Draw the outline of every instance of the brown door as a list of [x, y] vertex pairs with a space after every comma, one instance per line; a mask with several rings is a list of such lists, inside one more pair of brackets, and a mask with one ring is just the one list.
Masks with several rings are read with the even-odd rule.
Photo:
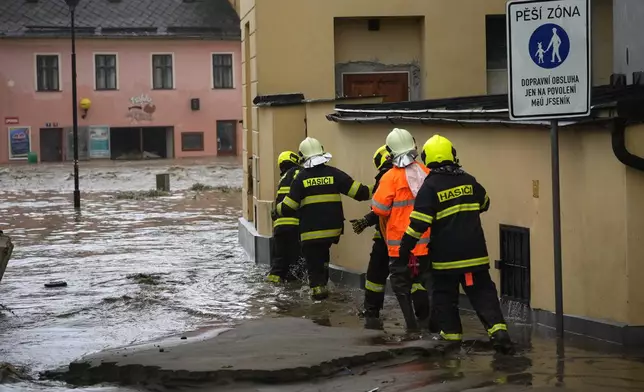
[[409, 100], [409, 92], [408, 73], [372, 73], [368, 74], [343, 74], [343, 94], [348, 97], [354, 97], [380, 95], [384, 96], [384, 102], [397, 102]]
[[40, 128], [40, 146], [41, 162], [63, 162], [63, 132], [62, 128]]

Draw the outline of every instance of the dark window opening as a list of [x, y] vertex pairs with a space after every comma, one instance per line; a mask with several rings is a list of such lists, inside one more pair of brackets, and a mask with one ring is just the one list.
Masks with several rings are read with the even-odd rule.
[[507, 69], [507, 54], [506, 31], [506, 15], [486, 15], [486, 52], [487, 70], [500, 70]]
[[52, 91], [60, 91], [59, 68], [59, 59], [58, 55], [36, 55], [37, 69], [37, 91], [43, 92]]
[[95, 64], [96, 86], [96, 90], [117, 90], [117, 72], [116, 55], [95, 55]]
[[530, 273], [530, 234], [528, 228], [505, 225], [500, 225], [500, 259], [497, 263], [497, 267], [501, 273], [501, 297], [529, 305], [531, 296]]
[[165, 55], [152, 55], [153, 69], [153, 89], [174, 89], [173, 80], [173, 56], [169, 54]]
[[204, 132], [185, 132], [180, 135], [181, 137], [182, 151], [204, 151]]
[[218, 154], [228, 154], [232, 155], [236, 154], [236, 147], [237, 125], [238, 121], [234, 120], [226, 120], [224, 121], [217, 121], [217, 148]]
[[215, 89], [230, 89], [234, 88], [233, 75], [233, 58], [232, 54], [213, 54], [212, 58], [213, 66], [213, 84]]

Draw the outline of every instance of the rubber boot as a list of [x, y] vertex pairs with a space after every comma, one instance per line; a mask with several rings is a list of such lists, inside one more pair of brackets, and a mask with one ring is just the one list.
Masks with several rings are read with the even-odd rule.
[[280, 276], [272, 274], [270, 274], [265, 277], [265, 281], [268, 282], [275, 284], [279, 284], [283, 283], [283, 279]]
[[325, 286], [318, 286], [311, 289], [311, 296], [313, 300], [324, 300], [328, 298], [329, 294], [328, 288]]
[[515, 349], [508, 332], [505, 330], [499, 330], [492, 334], [490, 338], [492, 344], [495, 351], [501, 354], [508, 355], [514, 355]]
[[405, 321], [406, 325], [406, 329], [408, 333], [415, 333], [419, 332], [419, 328], [418, 323], [416, 318], [412, 301], [410, 294], [397, 294], [396, 296], [402, 311]]

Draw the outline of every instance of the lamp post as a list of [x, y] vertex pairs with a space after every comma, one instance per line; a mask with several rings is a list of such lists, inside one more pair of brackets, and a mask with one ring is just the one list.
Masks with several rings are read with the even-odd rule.
[[73, 135], [74, 172], [74, 188], [73, 201], [75, 209], [80, 209], [79, 171], [78, 166], [79, 155], [78, 142], [78, 113], [77, 90], [76, 54], [75, 47], [75, 10], [79, 0], [65, 0], [65, 1], [69, 8], [71, 21], [71, 58], [72, 80], [72, 97]]

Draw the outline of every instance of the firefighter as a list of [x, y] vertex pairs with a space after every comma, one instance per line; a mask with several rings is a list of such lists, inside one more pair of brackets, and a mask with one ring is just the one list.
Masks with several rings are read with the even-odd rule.
[[306, 261], [312, 298], [316, 300], [322, 300], [328, 298], [328, 266], [330, 258], [330, 248], [332, 244], [337, 244], [342, 234], [345, 220], [342, 206], [341, 193], [359, 201], [369, 200], [371, 196], [371, 188], [353, 180], [349, 175], [334, 167], [327, 165], [331, 158], [331, 154], [325, 152], [323, 147], [317, 139], [308, 137], [300, 144], [299, 151], [302, 168], [291, 184], [290, 191], [283, 201], [277, 205], [276, 212], [280, 217], [295, 217], [299, 214], [299, 232], [302, 245], [302, 252]]
[[[355, 233], [360, 234], [368, 227], [378, 225], [374, 233], [371, 253], [366, 275], [364, 304], [365, 328], [370, 329], [382, 329], [383, 325], [380, 319], [380, 312], [383, 308], [385, 292], [386, 281], [389, 274], [389, 257], [387, 247], [382, 235], [379, 225], [379, 217], [372, 210], [362, 218], [351, 221]], [[380, 180], [387, 171], [392, 168], [392, 158], [385, 144], [375, 152], [373, 159], [375, 167], [378, 172], [376, 176], [373, 191], [376, 191]]]
[[[280, 217], [273, 213], [273, 227], [274, 249], [273, 259], [271, 261], [271, 268], [266, 280], [275, 283], [281, 283], [288, 280], [292, 280], [289, 273], [291, 267], [300, 259], [300, 247], [298, 230], [299, 220], [297, 217]], [[294, 178], [298, 174], [300, 169], [299, 162], [299, 155], [291, 151], [284, 151], [278, 157], [277, 164], [280, 171], [280, 177], [275, 203], [276, 207], [286, 196], [290, 190], [290, 186]]]
[[419, 242], [412, 251], [400, 256], [399, 249], [404, 230], [409, 223], [409, 216], [412, 212], [415, 198], [429, 170], [423, 165], [416, 161], [418, 154], [415, 140], [407, 130], [395, 128], [389, 134], [386, 140], [387, 150], [391, 153], [393, 168], [383, 175], [372, 200], [372, 211], [380, 216], [390, 259], [389, 266], [392, 288], [402, 310], [408, 332], [415, 332], [421, 329], [429, 329], [430, 303], [426, 287], [429, 282], [429, 268], [428, 251], [429, 233], [424, 233]]
[[514, 351], [501, 310], [495, 285], [489, 274], [489, 261], [485, 238], [479, 214], [488, 210], [490, 201], [486, 191], [472, 176], [464, 171], [458, 162], [455, 149], [449, 140], [439, 135], [434, 135], [424, 144], [421, 157], [426, 166], [431, 170], [418, 193], [410, 221], [401, 242], [400, 253], [402, 257], [410, 252], [427, 230], [431, 229], [430, 254], [434, 277], [433, 304], [442, 339], [456, 343], [462, 342], [462, 328], [458, 307], [459, 285], [461, 285], [487, 331], [496, 351], [508, 354]]

